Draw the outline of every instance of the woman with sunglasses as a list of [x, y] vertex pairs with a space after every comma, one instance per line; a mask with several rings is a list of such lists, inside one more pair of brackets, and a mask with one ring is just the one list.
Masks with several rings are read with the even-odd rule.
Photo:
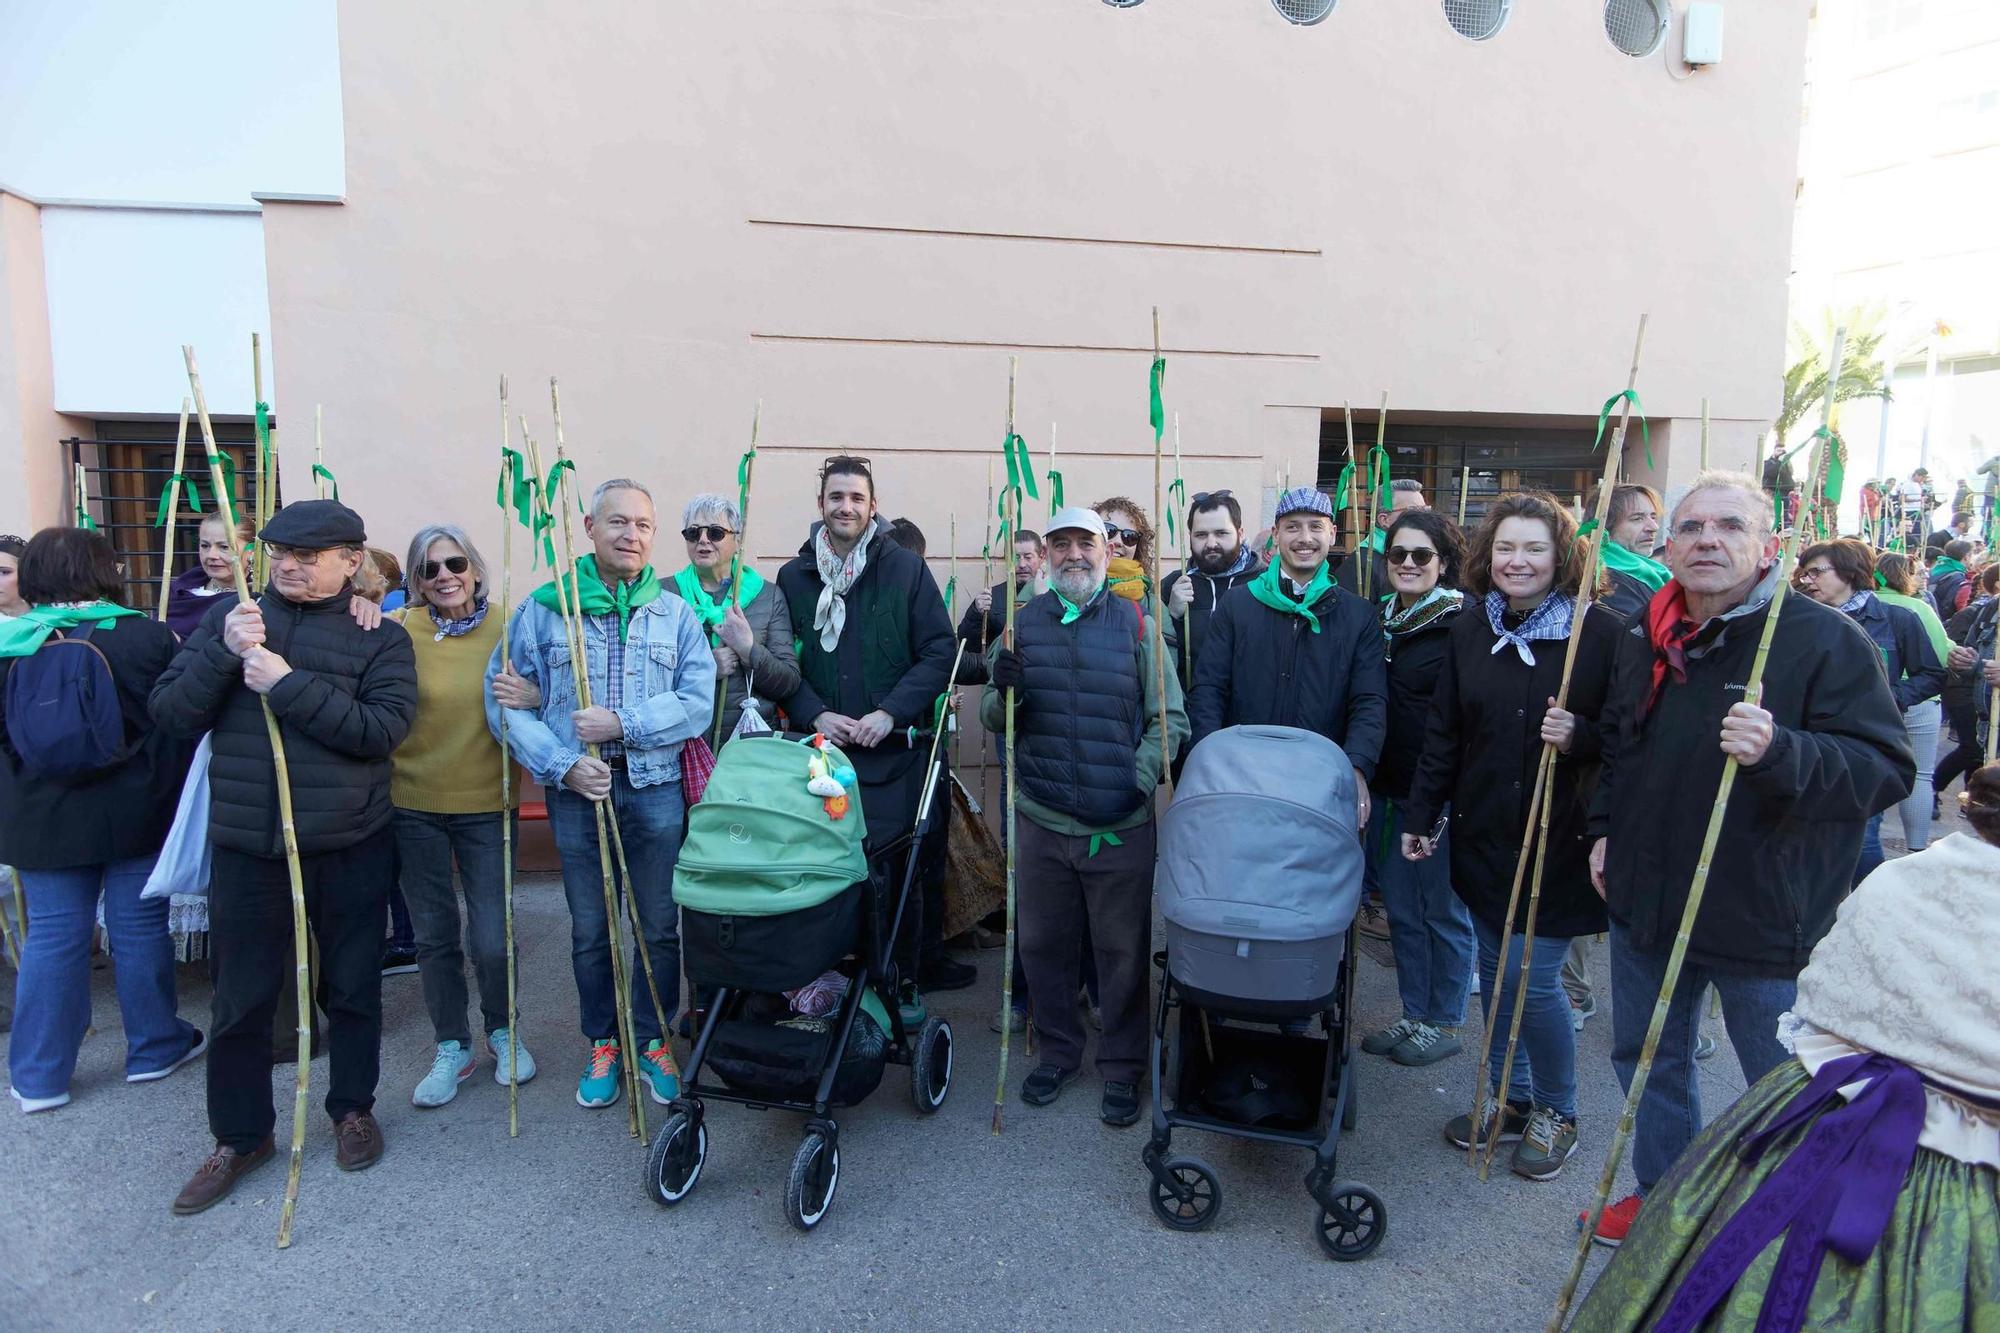
[[1510, 1168], [1529, 1180], [1554, 1180], [1577, 1147], [1575, 1031], [1560, 972], [1572, 938], [1606, 930], [1604, 903], [1591, 884], [1585, 819], [1600, 767], [1601, 735], [1597, 726], [1623, 621], [1595, 604], [1585, 613], [1565, 707], [1555, 706], [1587, 561], [1575, 518], [1552, 495], [1525, 491], [1503, 497], [1490, 508], [1472, 540], [1465, 567], [1466, 593], [1477, 602], [1451, 626], [1401, 836], [1403, 856], [1419, 862], [1437, 850], [1428, 832], [1450, 806], [1450, 881], [1473, 916], [1482, 993], [1499, 998], [1497, 1030], [1486, 1034], [1488, 1077], [1497, 1095], [1506, 1056], [1506, 1036], [1520, 987], [1534, 858], [1530, 857], [1512, 920], [1506, 916], [1545, 743], [1556, 749], [1549, 790], [1548, 831], [1523, 1020], [1504, 1107], [1489, 1106], [1476, 1132], [1471, 1114], [1458, 1115], [1443, 1128], [1446, 1140], [1462, 1150], [1499, 1115], [1501, 1140], [1519, 1140]]
[[[520, 781], [517, 773], [503, 806], [500, 746], [487, 725], [484, 702], [486, 667], [497, 646], [505, 610], [489, 615], [485, 565], [466, 532], [456, 524], [431, 524], [419, 529], [408, 550], [409, 604], [395, 616], [409, 634], [416, 656], [417, 710], [408, 738], [393, 752], [391, 791], [402, 890], [411, 914], [421, 983], [436, 1042], [433, 1065], [411, 1094], [415, 1107], [446, 1105], [475, 1068], [476, 1053], [467, 1019], [466, 954], [478, 981], [482, 1025], [497, 1084], [507, 1084], [511, 1061], [524, 1084], [537, 1070], [525, 1046], [509, 1055], [514, 1036], [508, 1013], [502, 823], [518, 806]], [[466, 904], [462, 923], [458, 900], [461, 891]], [[461, 889], [453, 888], [454, 862]]]
[[1389, 702], [1387, 736], [1375, 774], [1385, 826], [1371, 830], [1365, 844], [1387, 908], [1402, 1012], [1398, 1022], [1364, 1039], [1361, 1049], [1411, 1067], [1432, 1064], [1463, 1049], [1457, 1030], [1465, 1018], [1474, 949], [1473, 921], [1452, 889], [1447, 836], [1440, 830], [1436, 855], [1413, 863], [1400, 855], [1402, 833], [1427, 833], [1405, 820], [1412, 780], [1423, 748], [1433, 696], [1449, 649], [1449, 631], [1460, 615], [1465, 597], [1458, 589], [1464, 547], [1455, 523], [1435, 510], [1405, 510], [1386, 533], [1386, 566], [1389, 591], [1380, 608], [1387, 666]]
[[1143, 508], [1127, 497], [1114, 496], [1100, 502], [1093, 507], [1104, 520], [1110, 557], [1107, 575], [1110, 590], [1135, 602], [1144, 602], [1151, 594], [1153, 587], [1153, 569], [1154, 531]]
[[737, 555], [742, 519], [736, 501], [720, 494], [698, 494], [685, 505], [681, 532], [689, 562], [665, 587], [685, 600], [705, 628], [715, 659], [718, 682], [725, 686], [719, 713], [724, 722], [726, 739], [735, 735], [747, 705], [755, 709], [766, 725], [776, 728], [777, 699], [789, 697], [798, 687], [800, 679], [787, 600], [775, 582], [767, 581], [746, 559], [740, 569], [740, 594], [731, 588], [732, 563]]

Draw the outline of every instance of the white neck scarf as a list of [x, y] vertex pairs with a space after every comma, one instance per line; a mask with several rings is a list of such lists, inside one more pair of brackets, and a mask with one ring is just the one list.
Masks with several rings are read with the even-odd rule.
[[836, 649], [845, 625], [847, 611], [845, 595], [864, 570], [875, 529], [872, 521], [851, 550], [843, 558], [833, 551], [824, 524], [815, 537], [815, 557], [822, 585], [814, 613], [814, 628], [818, 632], [821, 648], [829, 653]]

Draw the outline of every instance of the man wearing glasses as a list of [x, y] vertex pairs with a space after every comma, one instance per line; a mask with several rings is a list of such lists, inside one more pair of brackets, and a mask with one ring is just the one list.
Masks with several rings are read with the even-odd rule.
[[378, 1078], [381, 1017], [380, 952], [392, 861], [390, 755], [410, 729], [417, 702], [414, 654], [406, 631], [392, 622], [367, 631], [351, 616], [352, 580], [363, 560], [366, 536], [360, 516], [335, 500], [312, 500], [283, 507], [260, 534], [270, 559], [270, 584], [252, 606], [220, 598], [151, 691], [150, 712], [162, 731], [184, 737], [211, 736], [211, 941], [214, 993], [206, 1095], [215, 1148], [174, 1202], [175, 1213], [199, 1212], [226, 1197], [240, 1176], [272, 1156], [274, 1115], [271, 1092], [273, 1018], [281, 988], [292, 983], [287, 956], [292, 930], [289, 874], [278, 810], [277, 777], [261, 704], [267, 701], [279, 724], [288, 765], [297, 847], [328, 998], [330, 1083], [324, 1107], [334, 1123], [337, 1164], [344, 1170], [363, 1170], [380, 1158], [384, 1140], [371, 1112]]
[[1200, 661], [1210, 620], [1226, 592], [1262, 573], [1263, 564], [1244, 539], [1240, 503], [1230, 490], [1196, 493], [1188, 509], [1187, 522], [1191, 567], [1168, 575], [1163, 585], [1168, 616], [1165, 637], [1171, 660], [1184, 690], [1192, 685], [1194, 664]]
[[800, 683], [788, 606], [776, 583], [765, 580], [746, 556], [740, 565], [740, 587], [731, 587], [732, 568], [738, 554], [742, 519], [736, 500], [720, 494], [705, 493], [695, 496], [685, 505], [681, 533], [689, 563], [664, 586], [688, 604], [707, 631], [716, 667], [725, 741], [737, 734], [747, 702], [766, 726], [776, 728], [777, 700], [789, 697]]

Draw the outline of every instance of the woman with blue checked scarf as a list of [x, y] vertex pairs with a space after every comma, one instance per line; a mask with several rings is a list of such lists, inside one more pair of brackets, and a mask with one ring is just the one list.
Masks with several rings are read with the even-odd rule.
[[[1486, 1036], [1489, 1079], [1497, 1098], [1522, 962], [1534, 859], [1529, 860], [1513, 920], [1505, 919], [1544, 743], [1554, 745], [1547, 844], [1523, 1019], [1504, 1106], [1489, 1106], [1482, 1142], [1494, 1115], [1501, 1115], [1500, 1139], [1517, 1143], [1510, 1167], [1529, 1180], [1553, 1180], [1577, 1149], [1575, 1035], [1560, 972], [1571, 939], [1607, 928], [1602, 900], [1590, 883], [1585, 819], [1597, 778], [1601, 745], [1597, 723], [1623, 623], [1615, 613], [1593, 604], [1585, 614], [1565, 708], [1555, 706], [1587, 560], [1575, 518], [1550, 494], [1523, 491], [1494, 503], [1470, 541], [1464, 572], [1466, 609], [1455, 621], [1432, 701], [1425, 742], [1402, 827], [1402, 854], [1413, 861], [1433, 854], [1428, 831], [1449, 806], [1451, 884], [1473, 916], [1481, 991], [1499, 995], [1498, 1020]], [[1444, 1126], [1444, 1139], [1463, 1150], [1476, 1132], [1469, 1113]]]

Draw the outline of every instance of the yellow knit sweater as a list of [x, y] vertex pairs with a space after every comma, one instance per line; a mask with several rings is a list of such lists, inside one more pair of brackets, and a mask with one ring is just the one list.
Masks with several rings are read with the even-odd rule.
[[[409, 633], [415, 652], [418, 687], [418, 709], [408, 737], [392, 756], [392, 801], [396, 807], [436, 814], [489, 813], [501, 809], [500, 747], [487, 726], [484, 712], [485, 670], [500, 634], [506, 608], [494, 606], [479, 627], [465, 635], [440, 639], [428, 607], [413, 607], [396, 615]], [[518, 807], [521, 775], [517, 768], [513, 774], [511, 807]]]

